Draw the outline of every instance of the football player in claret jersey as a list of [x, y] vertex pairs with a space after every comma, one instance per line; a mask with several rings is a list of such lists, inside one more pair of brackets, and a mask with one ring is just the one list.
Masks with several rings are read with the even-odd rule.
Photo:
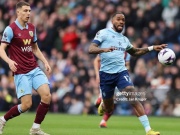
[[[125, 66], [124, 56], [124, 52], [128, 52], [131, 56], [140, 56], [149, 52], [153, 50], [158, 51], [162, 50], [163, 48], [167, 47], [167, 44], [158, 45], [154, 45], [146, 48], [135, 48], [129, 41], [127, 37], [126, 37], [121, 33], [125, 24], [125, 17], [123, 13], [117, 12], [112, 17], [112, 21], [113, 27], [100, 30], [96, 35], [89, 48], [89, 53], [95, 54], [99, 54], [101, 60], [100, 67], [100, 73], [99, 71], [100, 79], [100, 87], [102, 94], [103, 103], [105, 108], [101, 107], [105, 112], [107, 116], [112, 114], [114, 109], [114, 101], [113, 97], [115, 88], [116, 87], [121, 91], [125, 92], [129, 92], [133, 93], [134, 91], [134, 87], [127, 70]], [[148, 118], [145, 113], [142, 104], [137, 100], [131, 100], [130, 102], [137, 116], [144, 127], [146, 132], [146, 135], [160, 135], [160, 133], [151, 129]], [[126, 99], [136, 99], [134, 94], [129, 94]]]
[[[0, 117], [0, 134], [2, 134], [6, 122], [15, 117], [20, 115], [20, 114], [25, 112], [31, 107], [32, 103], [32, 89], [36, 90], [41, 97], [41, 101], [37, 109], [35, 119], [29, 134], [32, 135], [49, 135], [41, 130], [40, 125], [44, 119], [48, 111], [51, 98], [50, 90], [49, 86], [49, 82], [46, 76], [42, 70], [38, 66], [36, 61], [35, 56], [42, 61], [47, 72], [49, 73], [51, 72], [51, 68], [39, 48], [37, 44], [37, 40], [36, 31], [35, 27], [30, 23], [28, 23], [30, 16], [31, 9], [29, 3], [21, 1], [16, 4], [17, 19], [4, 30], [3, 36], [1, 41], [0, 52], [0, 57], [8, 64], [14, 75], [14, 80], [16, 88], [17, 97], [21, 100], [21, 104], [17, 105], [11, 108], [4, 116]], [[5, 51], [6, 47], [8, 49], [9, 57], [7, 55]]]

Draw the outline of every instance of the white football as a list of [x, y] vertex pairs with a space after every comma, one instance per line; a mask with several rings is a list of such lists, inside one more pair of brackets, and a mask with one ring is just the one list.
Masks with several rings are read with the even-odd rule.
[[176, 55], [175, 55], [174, 51], [168, 48], [164, 48], [166, 49], [162, 49], [158, 54], [158, 58], [159, 62], [163, 64], [164, 65], [171, 65], [174, 61], [176, 59]]

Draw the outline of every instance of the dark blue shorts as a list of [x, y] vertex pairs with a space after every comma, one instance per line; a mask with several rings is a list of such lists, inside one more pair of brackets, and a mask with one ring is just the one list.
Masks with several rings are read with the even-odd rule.
[[128, 86], [133, 86], [133, 84], [130, 78], [129, 74], [127, 70], [126, 70], [124, 71], [123, 71], [119, 73], [117, 73], [111, 74], [100, 71], [100, 87], [102, 94], [103, 99], [107, 99], [113, 97], [115, 88], [116, 87], [120, 90], [121, 90]]

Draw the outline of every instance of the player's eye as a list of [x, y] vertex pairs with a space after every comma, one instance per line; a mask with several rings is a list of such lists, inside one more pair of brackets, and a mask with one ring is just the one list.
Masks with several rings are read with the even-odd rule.
[[117, 17], [117, 21], [120, 21], [122, 19], [118, 18]]
[[29, 10], [25, 9], [24, 12], [31, 12], [31, 10]]

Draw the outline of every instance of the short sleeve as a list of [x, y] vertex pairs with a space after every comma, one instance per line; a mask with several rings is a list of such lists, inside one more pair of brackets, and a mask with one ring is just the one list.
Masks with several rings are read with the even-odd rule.
[[11, 27], [7, 26], [4, 31], [1, 42], [8, 43], [8, 45], [11, 41], [13, 37], [13, 32]]
[[105, 31], [103, 30], [99, 31], [98, 31], [95, 36], [94, 40], [91, 42], [98, 44], [96, 45], [100, 45], [105, 39]]
[[132, 48], [133, 46], [130, 42], [126, 36], [125, 39], [128, 44], [126, 48], [126, 50], [128, 50]]
[[34, 43], [37, 42], [37, 38], [36, 27], [34, 31], [34, 36], [33, 41]]

